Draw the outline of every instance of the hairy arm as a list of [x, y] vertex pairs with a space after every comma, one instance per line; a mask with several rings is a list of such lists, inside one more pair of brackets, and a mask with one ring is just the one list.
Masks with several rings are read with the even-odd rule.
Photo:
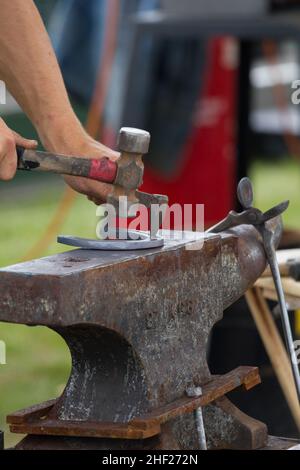
[[[0, 79], [4, 81], [7, 87], [32, 122], [36, 129], [43, 145], [48, 151], [73, 155], [83, 155], [100, 158], [105, 155], [116, 159], [116, 154], [111, 150], [90, 138], [86, 133], [76, 116], [70, 103], [65, 87], [58, 63], [49, 38], [39, 13], [32, 0], [1, 0], [0, 29]], [[81, 178], [67, 177], [67, 181], [75, 189], [95, 199], [101, 200], [107, 192], [106, 185]]]

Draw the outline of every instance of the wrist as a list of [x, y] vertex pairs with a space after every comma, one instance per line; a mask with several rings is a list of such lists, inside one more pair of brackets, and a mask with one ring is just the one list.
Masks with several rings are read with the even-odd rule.
[[78, 119], [74, 113], [69, 116], [66, 115], [62, 116], [48, 115], [44, 121], [37, 126], [38, 133], [41, 140], [42, 144], [47, 151], [58, 153], [72, 153], [73, 147], [75, 152], [89, 137]]
[[92, 157], [98, 158], [107, 157], [115, 161], [119, 156], [118, 152], [115, 151], [96, 141], [87, 133], [74, 113], [70, 116], [65, 115], [56, 117], [53, 115], [48, 114], [46, 119], [42, 125], [36, 125], [42, 144], [46, 150], [53, 153], [77, 156]]

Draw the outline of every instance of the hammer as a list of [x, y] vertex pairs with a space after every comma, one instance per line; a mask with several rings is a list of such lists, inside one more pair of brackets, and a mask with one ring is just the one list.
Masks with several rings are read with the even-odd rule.
[[65, 175], [79, 176], [110, 184], [112, 185], [112, 191], [107, 198], [107, 202], [111, 203], [118, 211], [119, 205], [119, 199], [122, 195], [127, 197], [128, 207], [135, 203], [139, 203], [143, 204], [147, 207], [151, 207], [151, 204], [163, 204], [168, 202], [167, 196], [144, 193], [137, 190], [141, 185], [143, 181], [144, 165], [142, 159], [143, 155], [148, 153], [150, 141], [150, 134], [146, 131], [133, 128], [122, 128], [119, 133], [118, 144], [118, 149], [121, 155], [117, 161], [111, 161], [107, 156], [100, 159], [90, 159], [82, 157], [55, 154], [41, 151], [30, 150], [17, 146], [18, 163], [16, 167], [20, 170], [31, 171], [39, 171], [55, 173]]

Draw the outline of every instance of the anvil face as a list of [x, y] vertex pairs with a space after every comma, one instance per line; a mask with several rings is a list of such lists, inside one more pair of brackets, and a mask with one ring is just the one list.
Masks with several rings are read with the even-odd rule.
[[72, 372], [67, 386], [54, 411], [55, 417], [61, 419], [114, 421], [125, 422], [158, 406], [166, 404], [185, 394], [186, 388], [192, 384], [199, 385], [208, 381], [210, 377], [206, 356], [208, 337], [215, 323], [222, 318], [223, 310], [239, 298], [257, 278], [265, 268], [265, 254], [256, 232], [251, 226], [233, 229], [231, 234], [206, 236], [202, 249], [185, 249], [203, 238], [203, 234], [186, 232], [184, 240], [181, 233], [168, 234], [164, 248], [131, 252], [102, 252], [77, 250], [13, 266], [0, 270], [0, 321], [19, 323], [31, 325], [45, 325], [57, 331], [67, 341], [72, 357]]

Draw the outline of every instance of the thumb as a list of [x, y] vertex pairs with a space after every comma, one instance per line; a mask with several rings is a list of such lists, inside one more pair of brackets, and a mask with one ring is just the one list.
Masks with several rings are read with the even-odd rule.
[[27, 149], [34, 149], [38, 146], [38, 142], [35, 140], [27, 139], [18, 134], [17, 132], [13, 131], [13, 133], [15, 140], [16, 145], [21, 146]]

